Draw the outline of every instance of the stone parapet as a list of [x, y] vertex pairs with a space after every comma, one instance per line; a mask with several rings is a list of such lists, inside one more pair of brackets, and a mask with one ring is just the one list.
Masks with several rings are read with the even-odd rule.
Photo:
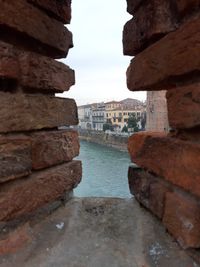
[[[81, 162], [72, 160], [79, 154], [79, 142], [77, 132], [69, 128], [78, 123], [77, 107], [74, 99], [56, 97], [54, 93], [68, 91], [75, 82], [74, 71], [64, 64], [54, 59], [65, 57], [72, 46], [72, 33], [65, 27], [64, 23], [69, 23], [71, 18], [71, 0], [60, 1], [54, 0], [50, 1], [34, 0], [5, 1], [0, 0], [0, 29], [1, 33], [0, 40], [0, 118], [1, 122], [0, 127], [0, 223], [15, 220], [19, 223], [24, 217], [28, 219], [30, 214], [37, 214], [37, 210], [42, 210], [46, 205], [50, 205], [59, 199], [62, 199], [66, 192], [71, 192], [77, 186], [81, 179]], [[65, 130], [58, 130], [65, 125]]]
[[[200, 205], [200, 100], [199, 82], [200, 78], [200, 0], [188, 1], [183, 0], [165, 1], [141, 1], [127, 0], [128, 12], [134, 16], [124, 27], [124, 54], [134, 56], [127, 71], [127, 86], [132, 91], [149, 90], [148, 94], [160, 94], [166, 90], [166, 101], [169, 126], [170, 133], [158, 133], [146, 132], [134, 134], [129, 140], [128, 147], [132, 162], [136, 163], [139, 167], [138, 169], [129, 168], [129, 186], [131, 192], [141, 204], [147, 208], [161, 220], [167, 229], [184, 248], [200, 248]], [[159, 124], [160, 115], [153, 114], [157, 105], [164, 109], [163, 98], [157, 101], [151, 97], [147, 118], [150, 126]], [[159, 127], [154, 127], [156, 131], [160, 131]]]

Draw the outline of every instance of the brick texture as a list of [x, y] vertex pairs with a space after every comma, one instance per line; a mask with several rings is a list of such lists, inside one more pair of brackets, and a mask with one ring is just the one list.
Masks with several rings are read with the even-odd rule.
[[[3, 33], [2, 37], [7, 40], [13, 42], [13, 32], [19, 36], [15, 39], [15, 43], [23, 47], [29, 43], [27, 47], [31, 50], [35, 50], [40, 53], [56, 58], [65, 57], [68, 53], [69, 48], [73, 46], [72, 41], [72, 35], [62, 23], [58, 21], [48, 17], [46, 14], [24, 0], [17, 0], [19, 1], [12, 0], [6, 1], [0, 0], [1, 11], [0, 16], [0, 28]], [[28, 41], [26, 42], [20, 43], [20, 37], [22, 37]]]
[[55, 165], [70, 161], [79, 154], [79, 146], [78, 133], [75, 131], [65, 130], [61, 130], [63, 131], [58, 131], [38, 132], [31, 135], [32, 139], [32, 145], [31, 149], [32, 157], [32, 166], [35, 170], [49, 167]]
[[0, 131], [1, 133], [33, 130], [47, 128], [53, 128], [66, 125], [75, 125], [78, 123], [77, 112], [77, 108], [74, 99], [59, 98], [48, 96], [38, 95], [18, 94], [14, 94], [2, 92], [0, 94], [0, 119], [5, 122], [0, 125]]
[[68, 163], [55, 167], [47, 169], [43, 171], [34, 173], [30, 177], [16, 181], [12, 183], [1, 186], [0, 191], [0, 208], [1, 212], [0, 217], [0, 221], [7, 221], [18, 218], [22, 216], [26, 215], [34, 211], [44, 205], [58, 199], [63, 195], [63, 193], [71, 190], [78, 185], [81, 179], [81, 161], [73, 161]]
[[129, 21], [125, 25], [123, 33], [123, 46], [124, 54], [127, 55], [134, 56], [145, 48], [150, 44], [156, 41], [162, 37], [167, 33], [176, 29], [176, 21], [173, 13], [171, 7], [170, 1], [156, 0], [149, 1], [145, 1], [141, 8], [140, 8], [134, 13], [134, 17]]
[[53, 17], [58, 20], [66, 24], [70, 23], [71, 17], [71, 0], [66, 0], [62, 1], [58, 0], [27, 0], [31, 3], [45, 11], [51, 17]]
[[20, 137], [20, 136], [13, 138], [8, 138], [2, 135], [0, 135], [0, 183], [10, 180], [18, 178], [29, 175], [31, 172], [32, 165], [31, 158], [30, 139], [27, 137]]
[[179, 186], [192, 193], [200, 197], [200, 163], [200, 145], [195, 143], [183, 141], [168, 137], [164, 134], [160, 134], [144, 132], [144, 133], [135, 134], [129, 138], [129, 142], [128, 146], [132, 161], [141, 167], [153, 172], [159, 176], [164, 178], [174, 184]]
[[[127, 84], [129, 89], [133, 91], [142, 90], [147, 90], [151, 91], [156, 90], [163, 90], [177, 86], [177, 82], [183, 82], [183, 74], [184, 75], [193, 75], [199, 76], [200, 66], [199, 54], [200, 52], [200, 36], [199, 32], [200, 24], [200, 17], [198, 16], [183, 25], [176, 31], [169, 34], [153, 45], [149, 47], [133, 59], [127, 71]], [[191, 76], [187, 76], [184, 80], [191, 78]]]
[[141, 204], [145, 207], [152, 211], [152, 213], [158, 217], [158, 218], [162, 219], [164, 211], [165, 201], [165, 197], [166, 193], [171, 191], [171, 188], [167, 185], [160, 179], [155, 176], [144, 170], [139, 168], [129, 167], [128, 178], [130, 191]]
[[44, 92], [60, 92], [67, 91], [75, 82], [75, 78], [74, 71], [64, 64], [60, 62], [56, 61], [52, 59], [35, 53], [22, 51], [17, 49], [13, 46], [6, 43], [0, 41], [0, 55], [1, 59], [0, 66], [0, 77], [3, 79], [11, 79], [16, 80], [17, 83], [23, 87], [31, 89], [35, 91], [37, 89]]
[[186, 129], [195, 127], [200, 126], [200, 83], [197, 83], [190, 85], [172, 89], [167, 92], [168, 113], [169, 121], [170, 126], [175, 129]]
[[163, 220], [164, 224], [168, 230], [178, 241], [182, 247], [186, 248], [190, 247], [197, 248], [200, 246], [200, 206], [199, 202], [194, 199], [189, 197], [184, 194], [171, 193], [167, 193], [166, 198], [166, 203], [164, 216]]

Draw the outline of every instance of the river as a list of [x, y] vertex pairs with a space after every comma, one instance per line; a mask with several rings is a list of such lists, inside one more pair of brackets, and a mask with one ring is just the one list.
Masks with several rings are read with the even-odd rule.
[[82, 161], [83, 167], [83, 174], [82, 181], [74, 191], [74, 195], [78, 197], [119, 197], [124, 198], [131, 197], [128, 187], [128, 177], [127, 179], [128, 168], [130, 164], [130, 160], [129, 156], [127, 152], [123, 152], [112, 148], [85, 141], [81, 141], [80, 144], [81, 144], [80, 155], [76, 158]]

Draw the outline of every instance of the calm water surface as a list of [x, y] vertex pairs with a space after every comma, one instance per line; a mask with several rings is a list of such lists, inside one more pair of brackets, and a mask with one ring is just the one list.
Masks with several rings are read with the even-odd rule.
[[83, 165], [83, 176], [82, 181], [79, 185], [74, 191], [75, 196], [80, 197], [86, 197], [90, 196], [101, 197], [120, 197], [124, 198], [131, 197], [128, 187], [128, 180], [127, 175], [130, 162], [129, 156], [127, 152], [122, 152], [115, 149], [100, 145], [83, 141], [81, 141], [81, 146], [80, 155], [77, 159], [81, 160]]

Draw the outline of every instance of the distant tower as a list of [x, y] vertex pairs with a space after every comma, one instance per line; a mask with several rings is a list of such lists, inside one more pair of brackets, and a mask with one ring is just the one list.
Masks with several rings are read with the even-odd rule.
[[166, 98], [166, 91], [151, 91], [147, 92], [147, 119], [146, 130], [149, 131], [154, 131], [161, 132], [165, 131], [168, 132], [169, 130], [168, 117], [167, 105]]

